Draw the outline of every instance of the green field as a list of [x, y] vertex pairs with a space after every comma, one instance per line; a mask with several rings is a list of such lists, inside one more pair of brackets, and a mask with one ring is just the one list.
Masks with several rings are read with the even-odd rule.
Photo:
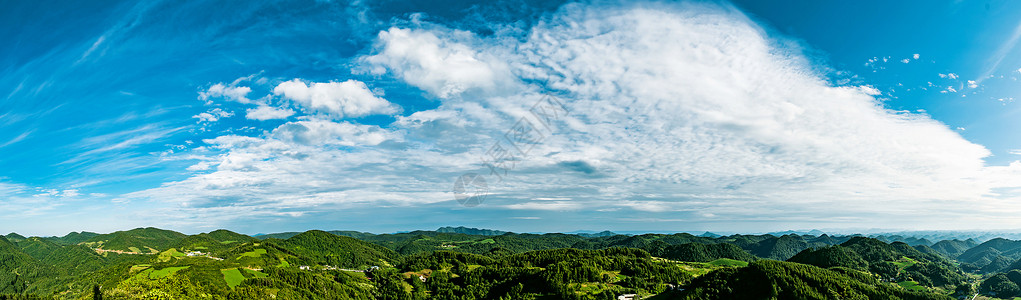
[[900, 286], [906, 289], [911, 290], [924, 291], [926, 287], [920, 286], [919, 287], [918, 282], [912, 281], [904, 281], [896, 283]]
[[893, 262], [892, 263], [898, 267], [898, 270], [903, 271], [904, 269], [909, 267], [917, 263], [917, 261], [911, 258], [906, 257], [902, 257], [898, 260]]
[[191, 266], [182, 266], [178, 267], [169, 267], [158, 270], [152, 271], [149, 275], [150, 279], [155, 279], [162, 278], [177, 272], [178, 271], [189, 268]]
[[170, 261], [171, 258], [185, 257], [187, 255], [185, 254], [180, 252], [176, 249], [175, 248], [171, 248], [167, 250], [160, 253], [157, 257], [158, 261], [165, 262]]
[[256, 278], [263, 278], [268, 277], [268, 274], [258, 271], [249, 269], [245, 269], [245, 271], [251, 274]]
[[256, 258], [261, 256], [262, 255], [267, 253], [267, 249], [255, 249], [254, 251], [246, 252], [240, 255], [239, 259], [243, 257], [252, 257]]
[[748, 266], [748, 262], [730, 259], [725, 258], [721, 258], [710, 262], [708, 264], [716, 266], [725, 266], [740, 267], [744, 267]]
[[142, 271], [137, 274], [133, 277], [140, 278], [147, 278], [153, 280], [163, 278], [175, 273], [181, 270], [189, 268], [190, 266], [169, 267], [157, 270], [153, 268], [148, 267], [148, 265], [137, 265], [130, 268], [133, 270], [139, 269]]
[[224, 269], [220, 271], [224, 275], [224, 279], [228, 285], [233, 289], [242, 282], [245, 278], [241, 272], [238, 268], [233, 268], [229, 269]]

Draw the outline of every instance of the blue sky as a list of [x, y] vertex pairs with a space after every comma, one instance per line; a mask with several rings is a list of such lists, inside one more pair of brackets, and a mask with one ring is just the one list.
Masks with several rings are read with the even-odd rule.
[[[1016, 102], [1021, 74], [1021, 3], [1007, 1], [805, 2], [801, 1], [645, 2], [454, 1], [438, 5], [407, 1], [213, 1], [81, 2], [8, 2], [0, 13], [0, 61], [0, 229], [27, 234], [56, 235], [82, 230], [106, 232], [148, 225], [191, 233], [227, 228], [248, 234], [318, 228], [387, 232], [459, 225], [517, 231], [619, 230], [756, 232], [808, 228], [993, 229], [1016, 228], [1021, 194], [1021, 106]], [[551, 121], [525, 150], [501, 161], [501, 177], [482, 164], [514, 129], [539, 121], [528, 111], [548, 95], [560, 100], [566, 113]], [[455, 179], [463, 173], [482, 173], [490, 188], [482, 206], [459, 206], [452, 191]]]

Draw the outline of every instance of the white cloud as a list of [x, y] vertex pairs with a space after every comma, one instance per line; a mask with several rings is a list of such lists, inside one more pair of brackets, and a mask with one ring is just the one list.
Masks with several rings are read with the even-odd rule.
[[221, 118], [225, 118], [233, 116], [233, 113], [224, 110], [219, 108], [216, 108], [191, 117], [194, 118], [199, 119], [198, 122], [216, 122]]
[[968, 80], [967, 83], [969, 88], [977, 88], [978, 86], [977, 82], [973, 80]]
[[278, 140], [305, 145], [324, 145], [329, 144], [345, 146], [374, 146], [388, 140], [393, 140], [399, 138], [396, 134], [382, 129], [376, 126], [354, 124], [345, 122], [340, 123], [324, 120], [311, 119], [303, 121], [291, 122], [280, 126], [273, 130], [270, 136]]
[[506, 63], [472, 49], [466, 42], [474, 41], [475, 37], [469, 32], [450, 30], [439, 30], [433, 31], [417, 29], [404, 29], [395, 27], [379, 33], [380, 50], [378, 54], [366, 57], [364, 61], [373, 67], [371, 73], [382, 74], [389, 70], [405, 81], [428, 92], [437, 97], [448, 98], [472, 89], [493, 90], [512, 84], [513, 80]]
[[920, 58], [920, 54], [917, 54], [917, 53], [913, 55], [913, 59], [917, 60], [918, 59]]
[[304, 107], [341, 118], [352, 117], [357, 117], [376, 114], [390, 114], [398, 112], [395, 106], [386, 100], [373, 94], [363, 82], [355, 80], [349, 80], [342, 82], [312, 83], [308, 85], [300, 79], [293, 80], [281, 83], [274, 88], [273, 93], [294, 101]]
[[246, 110], [246, 118], [252, 120], [257, 120], [261, 121], [275, 119], [285, 119], [295, 114], [293, 110], [286, 108], [281, 108], [273, 107], [265, 105], [260, 105], [255, 108], [249, 109]]
[[874, 96], [883, 94], [883, 93], [874, 87], [869, 85], [863, 85], [858, 87], [862, 90], [865, 94]]
[[906, 64], [910, 62], [911, 60], [906, 58], [904, 59], [902, 59], [901, 62]]
[[207, 89], [199, 93], [199, 99], [207, 102], [214, 98], [223, 98], [245, 104], [253, 103], [251, 102], [253, 101], [247, 98], [247, 94], [252, 91], [249, 87], [229, 85], [225, 85], [222, 83], [218, 83], [211, 86]]
[[[491, 208], [544, 211], [658, 213], [683, 214], [687, 222], [790, 222], [834, 222], [874, 227], [940, 225], [949, 217], [974, 226], [993, 223], [1016, 224], [1010, 202], [986, 198], [993, 189], [1018, 185], [1021, 167], [985, 167], [990, 150], [966, 140], [956, 131], [922, 113], [892, 111], [876, 98], [879, 91], [871, 86], [833, 86], [795, 49], [775, 49], [788, 41], [778, 42], [734, 8], [690, 4], [648, 4], [619, 7], [570, 3], [522, 38], [499, 36], [483, 38], [447, 29], [390, 29], [379, 34], [379, 52], [363, 59], [378, 74], [389, 73], [442, 99], [438, 108], [399, 118], [387, 128], [304, 117], [256, 137], [228, 135], [208, 140], [210, 164], [193, 168], [211, 170], [158, 188], [130, 194], [124, 198], [147, 198], [179, 205], [186, 215], [228, 219], [238, 214], [277, 217], [354, 207], [411, 206], [441, 202], [457, 207], [449, 191], [454, 178], [465, 172], [486, 172], [478, 160], [548, 89], [564, 100], [569, 110], [535, 148], [519, 161], [486, 201]], [[338, 82], [320, 88], [294, 79], [278, 86], [273, 92], [314, 110], [353, 116], [330, 91], [316, 99], [316, 90], [334, 91]], [[518, 92], [479, 93], [480, 97], [456, 97], [472, 90], [488, 91], [517, 84]], [[583, 173], [562, 163], [582, 161], [588, 166]], [[549, 79], [542, 88], [522, 83]], [[362, 83], [356, 90], [375, 98]], [[958, 79], [954, 73], [939, 76]]]

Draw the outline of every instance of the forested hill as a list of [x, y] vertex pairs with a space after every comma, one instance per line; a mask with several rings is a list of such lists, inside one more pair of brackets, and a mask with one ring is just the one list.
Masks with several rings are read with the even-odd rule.
[[667, 299], [951, 299], [979, 293], [989, 296], [1021, 296], [1021, 241], [993, 238], [980, 243], [970, 239], [933, 240], [907, 236], [849, 236], [785, 232], [777, 235], [652, 234], [622, 235], [610, 232], [566, 234], [560, 233], [537, 234], [459, 227], [445, 227], [438, 230], [377, 234], [354, 231], [305, 231], [249, 236], [224, 229], [192, 235], [156, 228], [141, 228], [110, 233], [73, 232], [62, 237], [26, 237], [14, 232], [0, 237], [0, 298], [89, 299], [100, 295], [106, 299], [612, 299], [625, 294]]

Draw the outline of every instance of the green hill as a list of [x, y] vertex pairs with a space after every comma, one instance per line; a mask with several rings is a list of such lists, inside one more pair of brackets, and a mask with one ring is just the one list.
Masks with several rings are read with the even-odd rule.
[[1016, 241], [1000, 238], [994, 238], [971, 248], [959, 255], [957, 259], [962, 262], [972, 264], [979, 268], [984, 267], [995, 260], [997, 260], [1000, 256], [1004, 256], [1008, 259], [1013, 260], [1021, 259], [1021, 252], [1012, 250], [1021, 249], [1021, 241]]
[[28, 284], [33, 278], [43, 275], [44, 270], [32, 257], [24, 253], [13, 243], [0, 235], [0, 294], [10, 294], [23, 293], [29, 289]]
[[676, 294], [662, 295], [662, 299], [746, 299], [750, 300], [761, 299], [925, 299], [953, 299], [944, 295], [916, 293], [890, 284], [884, 284], [867, 274], [849, 270], [842, 271], [830, 270], [804, 264], [767, 260], [751, 262], [747, 267], [732, 269], [721, 269], [697, 278], [683, 291]]
[[745, 261], [754, 261], [756, 257], [746, 252], [741, 248], [731, 244], [712, 244], [690, 243], [679, 245], [671, 245], [658, 252], [652, 254], [652, 255], [678, 261], [697, 262], [708, 262], [723, 258]]
[[885, 281], [902, 282], [915, 282], [920, 285], [930, 287], [941, 287], [952, 288], [964, 282], [966, 278], [962, 271], [951, 262], [938, 255], [923, 253], [903, 242], [896, 242], [888, 244], [876, 239], [861, 237], [855, 237], [837, 246], [808, 249], [792, 257], [789, 261], [813, 265], [826, 268], [833, 267], [844, 267], [861, 271], [866, 271], [877, 275]]
[[62, 237], [49, 237], [44, 238], [58, 244], [67, 245], [71, 245], [80, 243], [99, 235], [98, 233], [83, 231], [81, 232], [71, 232], [66, 235]]
[[198, 251], [206, 253], [219, 253], [247, 242], [257, 241], [257, 239], [249, 236], [222, 229], [206, 233], [202, 233], [185, 237], [172, 246], [183, 251]]
[[19, 248], [26, 254], [30, 256], [42, 264], [53, 267], [58, 273], [71, 274], [94, 271], [100, 269], [104, 266], [104, 258], [85, 246], [77, 245], [59, 245], [46, 239], [36, 237], [32, 237], [18, 243]]
[[393, 263], [398, 257], [397, 253], [387, 248], [348, 237], [335, 235], [324, 231], [316, 230], [310, 230], [282, 241], [281, 245], [301, 256], [312, 260], [312, 263], [347, 268], [360, 268], [368, 266], [385, 265]]
[[954, 239], [956, 240], [945, 240], [937, 242], [930, 247], [935, 250], [939, 252], [949, 258], [956, 258], [963, 253], [969, 249], [978, 245], [974, 241], [970, 240], [963, 241]]
[[14, 232], [12, 232], [3, 237], [12, 242], [18, 242], [23, 240], [27, 238], [23, 236]]
[[769, 238], [761, 241], [750, 247], [750, 253], [759, 257], [777, 260], [786, 260], [805, 249], [809, 247], [808, 242], [804, 241], [800, 236], [790, 235], [785, 235], [778, 238]]
[[178, 232], [149, 227], [150, 228], [139, 228], [126, 231], [118, 231], [113, 233], [97, 235], [85, 241], [80, 243], [92, 248], [98, 248], [106, 250], [114, 250], [130, 252], [150, 253], [168, 249], [188, 236]]

